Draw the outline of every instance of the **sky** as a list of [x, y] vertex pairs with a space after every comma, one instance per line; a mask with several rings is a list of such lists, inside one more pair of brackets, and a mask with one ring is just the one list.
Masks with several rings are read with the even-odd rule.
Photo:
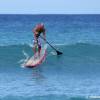
[[0, 14], [100, 14], [100, 0], [0, 0]]

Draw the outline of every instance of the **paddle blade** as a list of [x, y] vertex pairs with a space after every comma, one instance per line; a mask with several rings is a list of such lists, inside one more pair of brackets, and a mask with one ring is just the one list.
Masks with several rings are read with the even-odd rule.
[[64, 54], [63, 53], [59, 51], [55, 51], [57, 52], [57, 56], [58, 55]]

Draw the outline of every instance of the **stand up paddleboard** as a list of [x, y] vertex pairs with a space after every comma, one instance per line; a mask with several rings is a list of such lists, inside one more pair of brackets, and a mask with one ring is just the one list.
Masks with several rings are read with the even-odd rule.
[[28, 60], [26, 62], [24, 66], [29, 68], [33, 68], [39, 65], [45, 60], [46, 56], [47, 44], [46, 43], [41, 47], [40, 56], [37, 51], [34, 55], [35, 56], [33, 56]]

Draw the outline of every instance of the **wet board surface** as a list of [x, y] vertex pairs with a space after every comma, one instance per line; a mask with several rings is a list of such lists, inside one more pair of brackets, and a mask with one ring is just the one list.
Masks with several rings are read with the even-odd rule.
[[35, 56], [33, 56], [29, 59], [27, 60], [24, 66], [30, 68], [31, 68], [35, 67], [39, 65], [45, 60], [46, 56], [47, 44], [44, 44], [41, 49], [40, 54], [40, 56], [37, 51], [34, 55]]

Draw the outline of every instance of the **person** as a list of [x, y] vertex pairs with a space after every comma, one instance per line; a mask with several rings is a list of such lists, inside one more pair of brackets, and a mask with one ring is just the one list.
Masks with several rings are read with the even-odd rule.
[[34, 27], [32, 31], [33, 31], [34, 37], [34, 45], [33, 50], [35, 54], [38, 50], [38, 53], [40, 56], [41, 44], [40, 45], [38, 41], [40, 34], [41, 36], [41, 32], [42, 33], [45, 40], [45, 31], [44, 24], [42, 23], [37, 24], [35, 27]]
[[37, 24], [33, 30], [35, 42], [36, 40], [38, 43], [38, 39], [41, 33], [43, 33], [44, 39], [45, 37], [45, 31], [44, 24], [42, 23], [38, 24]]

